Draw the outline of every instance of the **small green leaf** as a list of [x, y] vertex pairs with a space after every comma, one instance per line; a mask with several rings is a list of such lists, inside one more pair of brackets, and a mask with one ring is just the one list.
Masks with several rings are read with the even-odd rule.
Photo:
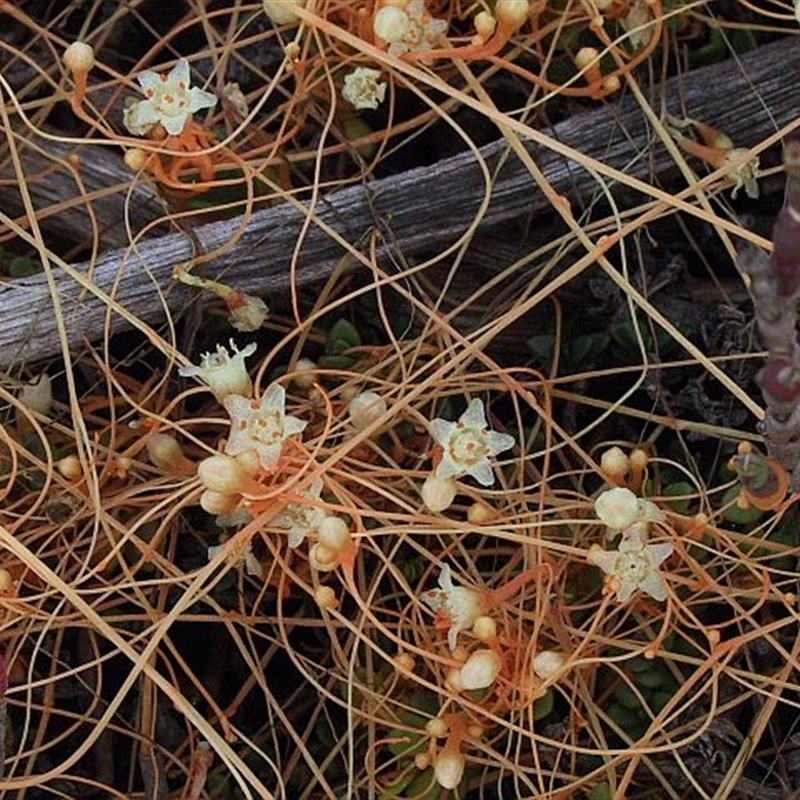
[[19, 256], [11, 260], [8, 266], [8, 275], [12, 278], [16, 278], [27, 277], [36, 274], [41, 271], [39, 265], [35, 263], [30, 257]]
[[556, 340], [554, 334], [539, 334], [532, 337], [527, 340], [527, 345], [531, 351], [533, 356], [537, 361], [544, 362], [549, 362], [552, 358], [554, 353]]
[[351, 322], [345, 319], [339, 319], [333, 325], [328, 332], [325, 349], [327, 354], [332, 355], [337, 355], [342, 353], [351, 348], [357, 347], [362, 344], [361, 338], [358, 332]]
[[609, 784], [604, 782], [604, 783], [595, 785], [592, 789], [588, 796], [588, 800], [613, 800], [611, 790]]
[[740, 490], [738, 486], [731, 486], [723, 497], [722, 505], [727, 506], [723, 512], [723, 517], [726, 521], [743, 525], [749, 525], [755, 523], [763, 516], [764, 512], [754, 507], [744, 508], [740, 508], [734, 501], [738, 497]]
[[566, 355], [567, 361], [572, 365], [578, 367], [590, 362], [599, 356], [608, 346], [611, 340], [609, 335], [603, 332], [578, 335], [571, 339], [567, 348]]
[[549, 715], [552, 712], [554, 704], [554, 697], [552, 689], [548, 689], [546, 693], [540, 698], [535, 701], [533, 709], [534, 715], [534, 720], [538, 721]]
[[663, 495], [672, 499], [665, 501], [667, 505], [677, 513], [687, 515], [691, 513], [691, 507], [692, 499], [687, 496], [696, 494], [696, 489], [689, 482], [683, 481], [679, 481], [668, 485], [663, 489]]

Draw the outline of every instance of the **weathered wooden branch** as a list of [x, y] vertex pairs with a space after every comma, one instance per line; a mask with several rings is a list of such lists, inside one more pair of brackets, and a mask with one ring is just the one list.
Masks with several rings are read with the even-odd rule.
[[[438, 163], [364, 185], [333, 191], [318, 201], [314, 212], [319, 221], [354, 244], [376, 225], [376, 214], [391, 227], [396, 247], [406, 255], [435, 252], [458, 238], [472, 221], [486, 190], [481, 171], [469, 152]], [[707, 67], [653, 88], [654, 98], [666, 97], [669, 110], [712, 122], [742, 146], [751, 146], [797, 116], [795, 76], [800, 73], [800, 48], [794, 39], [768, 45], [735, 61]], [[289, 203], [254, 213], [245, 232], [220, 262], [207, 264], [206, 272], [236, 286], [237, 290], [267, 295], [288, 290], [291, 255], [298, 249], [296, 283], [306, 285], [329, 274], [344, 252], [319, 223], [302, 233], [306, 215]], [[621, 103], [609, 103], [557, 124], [549, 133], [553, 138], [642, 180], [674, 181], [680, 174], [663, 146], [653, 146], [646, 119], [636, 103], [629, 99]], [[186, 305], [186, 290], [172, 285], [173, 267], [191, 261], [195, 250], [188, 236], [176, 233], [141, 242], [135, 252], [124, 249], [103, 253], [92, 267], [92, 280], [104, 294], [112, 291], [129, 313], [151, 325], [163, 319], [166, 312], [157, 299], [156, 284], [164, 291], [171, 311]], [[0, 285], [0, 366], [54, 355], [60, 350], [45, 278], [38, 276]], [[512, 157], [495, 174], [491, 202], [482, 223], [487, 228], [521, 217], [550, 211], [550, 205], [521, 164]], [[58, 276], [60, 298], [66, 310], [69, 339], [76, 346], [100, 336], [107, 313], [104, 303], [61, 272]], [[544, 147], [527, 145], [551, 184], [576, 206], [598, 190], [595, 178], [580, 166]], [[206, 253], [229, 243], [239, 223], [231, 219], [196, 228], [197, 237]], [[491, 171], [506, 151], [503, 141], [481, 149]], [[111, 330], [118, 331], [128, 323], [116, 312], [111, 319]]]

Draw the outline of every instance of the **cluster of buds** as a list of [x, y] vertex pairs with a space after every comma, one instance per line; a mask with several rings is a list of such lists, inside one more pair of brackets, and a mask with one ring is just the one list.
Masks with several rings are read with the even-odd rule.
[[350, 529], [343, 518], [333, 515], [327, 515], [320, 523], [317, 530], [317, 541], [311, 548], [309, 552], [309, 564], [321, 573], [331, 571], [340, 566], [343, 560], [351, 555], [355, 547]]
[[218, 517], [232, 514], [239, 507], [244, 495], [257, 494], [263, 489], [256, 479], [260, 466], [257, 453], [252, 449], [233, 456], [222, 454], [216, 454], [201, 461], [197, 467], [197, 475], [204, 489], [199, 501], [202, 508], [208, 513]]
[[625, 602], [638, 590], [642, 590], [657, 600], [666, 600], [667, 593], [659, 569], [660, 565], [671, 555], [674, 549], [671, 543], [649, 544], [650, 524], [665, 522], [665, 514], [651, 501], [637, 497], [633, 491], [624, 487], [615, 487], [602, 492], [595, 501], [595, 514], [607, 527], [607, 536], [612, 539], [621, 533], [621, 539], [616, 550], [604, 550], [600, 545], [593, 545], [588, 551], [587, 560], [602, 569], [606, 574], [606, 589], [615, 593], [617, 601]]
[[[470, 725], [463, 714], [449, 714], [433, 718], [427, 723], [426, 730], [432, 741], [431, 754], [424, 754], [421, 762], [416, 766], [426, 768], [432, 761], [434, 768], [434, 779], [443, 789], [456, 789], [463, 779], [466, 762], [462, 749], [463, 740], [469, 735], [479, 739], [483, 732], [478, 725]], [[434, 741], [446, 737], [445, 744], [440, 748], [432, 745]]]

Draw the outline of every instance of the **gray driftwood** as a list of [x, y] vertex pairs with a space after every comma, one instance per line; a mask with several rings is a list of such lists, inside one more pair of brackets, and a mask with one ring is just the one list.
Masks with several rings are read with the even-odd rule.
[[[319, 219], [354, 244], [376, 226], [376, 215], [390, 226], [396, 247], [406, 256], [436, 251], [456, 239], [472, 220], [484, 193], [483, 178], [471, 154], [462, 154], [438, 163], [361, 186], [333, 191], [318, 201], [315, 212]], [[754, 144], [797, 116], [796, 77], [800, 72], [800, 46], [792, 39], [766, 46], [740, 59], [697, 70], [679, 79], [672, 79], [652, 91], [655, 108], [663, 95], [671, 112], [706, 120], [727, 132], [740, 147]], [[328, 275], [344, 252], [319, 226], [311, 225], [298, 245], [305, 216], [289, 204], [255, 212], [244, 235], [220, 263], [207, 263], [204, 273], [235, 285], [237, 289], [267, 296], [287, 292], [291, 254], [299, 247], [297, 283], [303, 286]], [[556, 125], [549, 133], [564, 143], [643, 180], [675, 181], [677, 170], [661, 144], [653, 148], [647, 123], [637, 105], [629, 99], [619, 104], [611, 102]], [[173, 267], [190, 262], [195, 252], [188, 236], [176, 233], [141, 242], [137, 252], [121, 249], [103, 253], [93, 267], [93, 281], [106, 293], [118, 281], [114, 295], [129, 312], [152, 326], [165, 317], [154, 283], [166, 293], [169, 306], [174, 312], [187, 304], [188, 290], [172, 285]], [[56, 355], [59, 346], [45, 278], [38, 276], [0, 285], [0, 366]], [[523, 167], [512, 156], [496, 174], [491, 203], [483, 222], [486, 230], [513, 219], [553, 211]], [[77, 286], [69, 276], [58, 273], [59, 293], [66, 313], [70, 340], [75, 348], [100, 337], [107, 312], [103, 303]], [[529, 148], [552, 185], [571, 200], [574, 208], [597, 191], [596, 180], [576, 163], [530, 143]], [[195, 233], [206, 252], [228, 243], [238, 223], [234, 220], [199, 226]], [[492, 168], [506, 149], [502, 142], [483, 147], [482, 153]], [[116, 314], [111, 319], [112, 331], [123, 330], [126, 321]], [[649, 158], [634, 158], [648, 152]]]

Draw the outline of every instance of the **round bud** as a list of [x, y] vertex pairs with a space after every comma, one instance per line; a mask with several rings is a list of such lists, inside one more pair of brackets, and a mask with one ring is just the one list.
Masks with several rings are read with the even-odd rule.
[[575, 64], [579, 70], [583, 70], [595, 63], [599, 64], [599, 52], [596, 48], [590, 47], [583, 47], [575, 54]]
[[74, 455], [70, 455], [59, 460], [56, 465], [59, 472], [62, 476], [68, 480], [77, 480], [82, 477], [83, 472], [79, 458]]
[[600, 463], [601, 470], [610, 479], [615, 482], [621, 481], [628, 473], [630, 469], [630, 463], [628, 457], [620, 447], [614, 446], [604, 451], [601, 456]]
[[530, 8], [528, 0], [497, 0], [495, 7], [495, 17], [498, 23], [507, 29], [515, 31], [519, 28], [526, 22], [530, 15]]
[[613, 94], [621, 89], [621, 83], [619, 78], [615, 73], [604, 78], [602, 82], [603, 91], [609, 94]]
[[455, 789], [462, 780], [465, 767], [465, 759], [461, 752], [444, 749], [436, 759], [434, 766], [434, 776], [438, 784], [445, 789]]
[[312, 546], [309, 552], [309, 562], [312, 567], [320, 572], [328, 572], [336, 569], [339, 563], [338, 555], [325, 546], [317, 543]]
[[170, 470], [179, 468], [184, 459], [184, 454], [180, 444], [173, 436], [162, 433], [154, 433], [147, 437], [146, 443], [146, 447], [150, 461], [155, 466], [161, 469]]
[[351, 536], [350, 531], [346, 523], [342, 518], [332, 515], [324, 517], [318, 528], [318, 538], [319, 544], [327, 548], [332, 552], [337, 554], [342, 552], [351, 542]]
[[477, 33], [484, 41], [490, 38], [494, 32], [496, 27], [497, 21], [488, 11], [481, 11], [475, 16], [474, 25]]
[[296, 7], [305, 7], [307, 0], [263, 0], [263, 7], [266, 14], [273, 23], [277, 25], [282, 25], [296, 22], [299, 18], [295, 10]]
[[133, 171], [138, 172], [144, 169], [148, 158], [148, 153], [140, 148], [131, 148], [126, 150], [123, 159], [126, 166]]
[[95, 64], [95, 57], [93, 47], [85, 42], [77, 41], [69, 45], [65, 51], [63, 57], [64, 64], [71, 73], [87, 73], [92, 69]]
[[430, 475], [424, 483], [421, 489], [421, 495], [426, 507], [432, 512], [437, 513], [444, 511], [451, 506], [457, 493], [456, 484], [454, 478], [440, 478], [435, 475]]
[[402, 9], [392, 6], [385, 6], [376, 13], [373, 22], [373, 31], [375, 36], [387, 43], [399, 43], [408, 32], [411, 24], [409, 17]]
[[218, 454], [205, 459], [198, 464], [197, 475], [204, 487], [224, 495], [238, 495], [247, 491], [251, 486], [252, 479], [235, 459], [226, 455]]
[[485, 642], [489, 642], [494, 641], [497, 637], [497, 624], [493, 618], [484, 615], [477, 618], [473, 624], [472, 631], [479, 640]]
[[214, 516], [219, 516], [232, 513], [237, 507], [241, 499], [239, 495], [235, 494], [224, 494], [207, 488], [201, 495], [199, 499], [199, 504], [204, 511]]
[[295, 369], [294, 383], [301, 389], [305, 391], [312, 389], [315, 383], [318, 382], [317, 364], [313, 360], [306, 358], [299, 358], [296, 364]]
[[327, 610], [335, 610], [338, 606], [338, 599], [334, 590], [332, 587], [323, 585], [318, 587], [315, 591], [314, 595], [317, 605], [321, 608]]
[[435, 717], [427, 722], [425, 728], [427, 734], [433, 738], [444, 738], [447, 734], [449, 730], [449, 726], [445, 720], [439, 717]]
[[357, 430], [362, 430], [368, 427], [387, 412], [387, 402], [379, 395], [376, 392], [370, 391], [360, 393], [351, 400], [348, 406], [348, 414], [351, 422]]
[[4, 568], [0, 568], [0, 594], [7, 595], [14, 589], [14, 581], [10, 572]]
[[490, 523], [496, 516], [496, 510], [490, 505], [483, 501], [477, 501], [468, 508], [467, 518], [470, 523], [474, 525], [480, 525]]
[[415, 667], [415, 659], [409, 653], [399, 653], [396, 657], [395, 662], [396, 666], [405, 671], [412, 672]]
[[423, 771], [429, 768], [431, 761], [430, 754], [424, 753], [416, 753], [414, 760], [415, 766], [419, 771]]
[[464, 690], [475, 690], [487, 688], [493, 684], [497, 677], [502, 664], [500, 656], [492, 650], [482, 649], [472, 653], [461, 668], [459, 677], [461, 686]]
[[541, 651], [534, 656], [533, 661], [533, 672], [540, 678], [545, 680], [560, 672], [564, 667], [566, 660], [564, 654], [554, 651]]

